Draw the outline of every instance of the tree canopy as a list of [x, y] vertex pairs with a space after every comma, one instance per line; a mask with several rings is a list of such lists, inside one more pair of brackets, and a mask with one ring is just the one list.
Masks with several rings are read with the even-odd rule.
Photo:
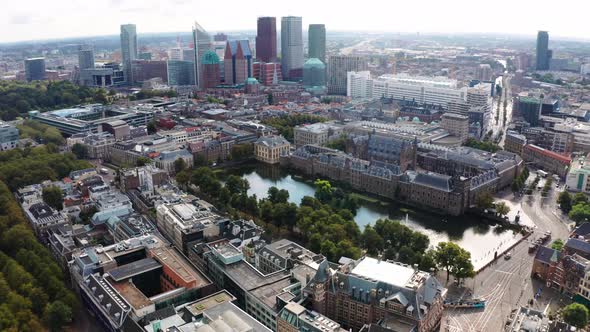
[[42, 195], [43, 201], [51, 207], [59, 211], [63, 210], [63, 195], [62, 191], [59, 187], [53, 186], [49, 186], [51, 187], [47, 187], [43, 188]]
[[34, 82], [0, 81], [0, 119], [7, 121], [13, 120], [19, 117], [26, 117], [28, 112], [34, 110], [47, 111], [87, 103], [108, 103], [107, 90], [80, 86], [68, 81], [42, 81]]
[[471, 259], [470, 253], [453, 242], [440, 242], [437, 246], [434, 252], [434, 260], [438, 266], [438, 267], [447, 271], [447, 281], [449, 280], [449, 276], [452, 275], [459, 279], [462, 279], [474, 276], [475, 274]]
[[561, 313], [563, 318], [565, 322], [569, 324], [579, 328], [583, 328], [587, 326], [589, 317], [589, 311], [587, 307], [579, 303], [573, 303], [563, 308]]
[[294, 139], [294, 127], [300, 125], [307, 124], [311, 124], [320, 122], [324, 122], [328, 120], [320, 116], [307, 114], [290, 114], [285, 116], [265, 118], [261, 121], [263, 124], [271, 126], [276, 129], [279, 133], [281, 135], [286, 139], [292, 143]]

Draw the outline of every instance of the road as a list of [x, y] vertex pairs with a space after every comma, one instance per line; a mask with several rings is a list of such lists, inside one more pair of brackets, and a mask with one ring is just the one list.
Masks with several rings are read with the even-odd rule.
[[[554, 310], [565, 300], [554, 290], [545, 288], [543, 283], [530, 277], [534, 253], [528, 254], [529, 241], [533, 241], [547, 231], [551, 231], [554, 239], [558, 238], [566, 239], [569, 233], [565, 217], [555, 211], [556, 206], [555, 201], [557, 193], [553, 188], [547, 198], [542, 198], [537, 190], [531, 197], [522, 197], [522, 213], [527, 215], [537, 225], [534, 233], [526, 240], [515, 246], [511, 253], [512, 258], [507, 260], [500, 256], [493, 264], [479, 273], [475, 278], [466, 280], [463, 287], [459, 287], [449, 284], [449, 298], [486, 298], [486, 308], [477, 310], [473, 309], [447, 309], [443, 316], [441, 331], [462, 331], [469, 332], [502, 331], [507, 318], [512, 310], [528, 303], [541, 288], [541, 294], [538, 299], [534, 301], [532, 308], [543, 310], [547, 308]], [[519, 199], [511, 198], [517, 204]]]

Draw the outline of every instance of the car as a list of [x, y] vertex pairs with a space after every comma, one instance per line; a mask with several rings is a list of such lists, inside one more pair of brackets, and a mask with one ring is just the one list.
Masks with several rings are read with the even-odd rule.
[[506, 260], [510, 260], [511, 259], [511, 255], [512, 254], [508, 253], [504, 255], [504, 259]]

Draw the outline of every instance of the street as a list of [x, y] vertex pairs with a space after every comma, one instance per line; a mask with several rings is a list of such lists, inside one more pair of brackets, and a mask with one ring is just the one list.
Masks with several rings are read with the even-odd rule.
[[502, 331], [507, 318], [512, 310], [527, 304], [539, 290], [541, 295], [536, 299], [531, 307], [542, 310], [549, 308], [554, 311], [560, 306], [561, 301], [565, 301], [555, 290], [546, 288], [543, 282], [531, 278], [530, 274], [535, 253], [528, 253], [529, 244], [547, 231], [551, 231], [553, 240], [558, 239], [567, 239], [569, 231], [566, 225], [567, 219], [557, 212], [555, 202], [558, 192], [552, 188], [547, 198], [542, 198], [539, 191], [535, 191], [533, 196], [514, 199], [512, 193], [504, 192], [504, 199], [509, 199], [517, 206], [521, 199], [522, 214], [534, 222], [536, 227], [534, 232], [528, 239], [517, 244], [511, 252], [511, 259], [506, 259], [502, 256], [472, 279], [467, 279], [462, 287], [457, 287], [451, 283], [446, 286], [450, 288], [447, 298], [482, 298], [486, 300], [486, 309], [446, 309], [441, 324], [441, 331], [471, 331], [475, 332], [494, 331]]

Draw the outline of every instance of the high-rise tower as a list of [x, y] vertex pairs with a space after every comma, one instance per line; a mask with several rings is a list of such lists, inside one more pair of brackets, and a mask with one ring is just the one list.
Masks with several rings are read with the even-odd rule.
[[308, 31], [308, 58], [316, 58], [320, 60], [325, 64], [326, 56], [326, 30], [324, 24], [310, 24]]
[[208, 51], [212, 49], [212, 45], [211, 38], [204, 28], [199, 25], [196, 21], [193, 30], [194, 57], [194, 80], [195, 84], [198, 88], [202, 88], [202, 84], [201, 84], [203, 77], [201, 62], [204, 54]]
[[287, 16], [281, 18], [281, 62], [283, 77], [289, 79], [300, 78], [302, 75], [302, 69], [304, 61], [304, 57], [302, 31], [302, 17]]
[[276, 23], [276, 17], [259, 17], [257, 22], [256, 51], [256, 59], [263, 62], [272, 62], [276, 61], [277, 57], [277, 46]]
[[550, 65], [550, 61], [552, 53], [548, 48], [549, 40], [548, 31], [539, 31], [537, 36], [536, 51], [536, 70], [549, 70]]
[[125, 24], [120, 26], [120, 37], [121, 45], [122, 61], [125, 79], [128, 84], [133, 83], [132, 61], [137, 59], [137, 54], [138, 48], [137, 41], [136, 24]]

